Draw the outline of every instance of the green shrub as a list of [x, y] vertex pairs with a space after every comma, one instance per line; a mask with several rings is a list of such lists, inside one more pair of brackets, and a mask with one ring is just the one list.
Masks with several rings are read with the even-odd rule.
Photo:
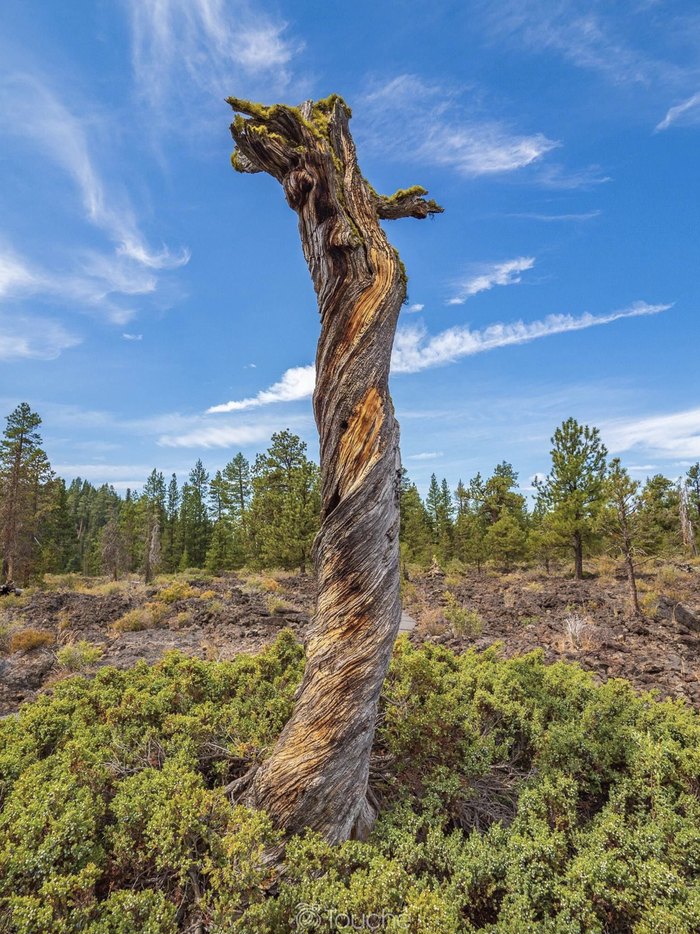
[[450, 626], [455, 636], [465, 636], [474, 637], [479, 635], [483, 629], [483, 621], [478, 612], [464, 608], [452, 592], [446, 590], [445, 595], [446, 605], [442, 612], [445, 619]]
[[79, 671], [92, 665], [98, 661], [103, 655], [103, 648], [86, 640], [81, 640], [76, 643], [69, 643], [59, 650], [57, 654], [57, 661], [60, 666], [70, 671]]
[[102, 667], [91, 680], [78, 676], [60, 682], [13, 718], [0, 722], [0, 930], [25, 934], [57, 931], [99, 934], [196, 930], [264, 934], [297, 930], [308, 920], [318, 921], [313, 930], [366, 929], [443, 934], [483, 930], [503, 934], [525, 931], [673, 934], [700, 930], [700, 720], [684, 704], [636, 694], [626, 682], [613, 680], [597, 688], [590, 675], [569, 664], [544, 665], [541, 652], [503, 662], [495, 648], [458, 656], [438, 646], [415, 647], [399, 638], [383, 693], [374, 753], [385, 766], [371, 778], [383, 808], [369, 841], [330, 846], [312, 832], [289, 839], [281, 868], [266, 858], [281, 842], [266, 815], [231, 804], [222, 787], [269, 753], [292, 708], [303, 665], [302, 651], [287, 631], [264, 654], [209, 663], [172, 653], [151, 668], [141, 662], [128, 672]]
[[158, 593], [158, 600], [163, 603], [170, 604], [183, 600], [191, 599], [198, 596], [198, 592], [185, 580], [179, 579], [175, 579], [167, 586], [161, 589]]

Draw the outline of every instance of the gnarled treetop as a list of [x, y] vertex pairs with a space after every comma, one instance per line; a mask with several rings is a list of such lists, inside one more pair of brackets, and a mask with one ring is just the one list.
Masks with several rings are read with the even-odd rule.
[[[329, 164], [321, 174], [327, 178], [336, 175], [341, 188], [358, 183], [355, 174], [359, 175], [354, 144], [348, 130], [351, 110], [339, 95], [333, 94], [327, 98], [316, 101], [307, 100], [298, 107], [279, 104], [269, 106], [230, 96], [227, 101], [236, 113], [230, 130], [237, 145], [231, 158], [233, 167], [240, 172], [251, 173], [266, 172], [282, 183], [291, 207], [298, 210], [315, 180], [306, 169], [310, 153], [315, 153], [318, 159], [332, 162], [333, 172]], [[397, 190], [392, 196], [381, 195], [360, 175], [379, 219], [421, 218], [444, 211], [434, 200], [424, 198], [428, 191], [419, 185]]]

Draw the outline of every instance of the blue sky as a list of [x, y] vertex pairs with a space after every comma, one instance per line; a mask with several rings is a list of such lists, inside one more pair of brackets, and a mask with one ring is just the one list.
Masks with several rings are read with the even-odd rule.
[[25, 399], [42, 415], [47, 452], [59, 474], [138, 487], [153, 467], [184, 476], [199, 456], [213, 472], [240, 449], [249, 456], [266, 447], [273, 431], [291, 427], [317, 451], [310, 401], [318, 317], [292, 214], [277, 183], [265, 176], [239, 176], [231, 170], [228, 95], [294, 103], [339, 92], [354, 109], [352, 125], [364, 174], [383, 193], [420, 183], [446, 208], [433, 220], [388, 222], [388, 232], [409, 270], [409, 302], [402, 312], [394, 355], [392, 390], [401, 427], [404, 464], [423, 490], [433, 470], [454, 484], [507, 458], [528, 488], [532, 475], [548, 470], [549, 437], [568, 415], [599, 426], [607, 445], [640, 479], [659, 470], [674, 478], [700, 457], [698, 354], [700, 175], [700, 11], [693, 1], [490, 0], [329, 4], [302, 1], [262, 4], [223, 0], [76, 0], [69, 4], [4, 0], [0, 58], [0, 404], [4, 414]]

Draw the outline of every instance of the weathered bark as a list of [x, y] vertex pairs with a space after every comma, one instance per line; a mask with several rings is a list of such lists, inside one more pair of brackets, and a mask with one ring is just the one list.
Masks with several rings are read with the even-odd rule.
[[318, 589], [316, 611], [307, 642], [307, 666], [293, 713], [272, 753], [256, 773], [246, 800], [266, 810], [288, 834], [310, 826], [331, 842], [367, 834], [375, 813], [367, 798], [369, 763], [379, 696], [400, 622], [398, 513], [400, 474], [399, 433], [388, 388], [390, 357], [399, 312], [406, 295], [405, 270], [380, 225], [379, 218], [424, 217], [442, 211], [418, 186], [388, 198], [377, 194], [360, 173], [348, 124], [350, 111], [340, 98], [336, 97], [295, 108], [280, 105], [265, 107], [235, 98], [228, 99], [237, 115], [231, 128], [236, 145], [231, 164], [241, 172], [268, 172], [282, 184], [288, 203], [298, 214], [302, 246], [318, 300], [321, 328], [316, 357], [316, 386], [313, 403], [319, 433], [322, 486], [321, 528], [313, 547]]

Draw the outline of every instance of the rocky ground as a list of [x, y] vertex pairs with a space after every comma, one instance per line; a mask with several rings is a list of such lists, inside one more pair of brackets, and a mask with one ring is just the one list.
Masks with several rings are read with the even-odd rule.
[[[14, 711], [22, 701], [32, 698], [41, 688], [78, 671], [92, 671], [106, 664], [126, 669], [141, 660], [151, 663], [173, 648], [202, 658], [225, 659], [241, 652], [256, 653], [282, 629], [291, 628], [303, 640], [313, 603], [315, 586], [310, 577], [267, 576], [262, 575], [168, 581], [148, 587], [136, 580], [112, 583], [83, 581], [76, 590], [74, 582], [47, 590], [25, 593], [20, 598], [0, 596], [0, 715]], [[99, 646], [100, 658], [83, 663], [79, 658], [63, 658], [65, 646]]]
[[[661, 564], [642, 574], [640, 582], [644, 619], [630, 615], [625, 580], [614, 567], [598, 568], [596, 575], [579, 583], [566, 577], [562, 569], [550, 575], [531, 571], [505, 575], [465, 572], [412, 574], [404, 584], [404, 607], [418, 623], [409, 635], [410, 640], [437, 642], [458, 651], [501, 643], [505, 657], [542, 648], [548, 661], [576, 661], [602, 681], [622, 676], [641, 689], [657, 688], [662, 696], [681, 698], [700, 708], [700, 567]], [[309, 576], [232, 574], [223, 578], [166, 578], [149, 587], [135, 580], [113, 583], [72, 579], [48, 581], [45, 589], [0, 597], [0, 716], [15, 711], [21, 702], [77, 671], [88, 673], [106, 664], [127, 669], [141, 659], [151, 663], [171, 648], [204, 658], [227, 658], [239, 652], [256, 652], [286, 626], [303, 639], [309, 623], [315, 584]]]
[[595, 674], [597, 681], [624, 677], [643, 690], [657, 689], [662, 697], [682, 698], [700, 708], [700, 570], [699, 566], [665, 564], [640, 573], [639, 588], [644, 617], [637, 618], [630, 611], [630, 600], [625, 575], [612, 568], [582, 581], [534, 572], [505, 575], [445, 575], [441, 573], [416, 576], [405, 588], [404, 605], [419, 622], [410, 639], [438, 642], [458, 651], [471, 647], [482, 649], [500, 641], [504, 657], [510, 657], [541, 648], [547, 661], [574, 661]]

